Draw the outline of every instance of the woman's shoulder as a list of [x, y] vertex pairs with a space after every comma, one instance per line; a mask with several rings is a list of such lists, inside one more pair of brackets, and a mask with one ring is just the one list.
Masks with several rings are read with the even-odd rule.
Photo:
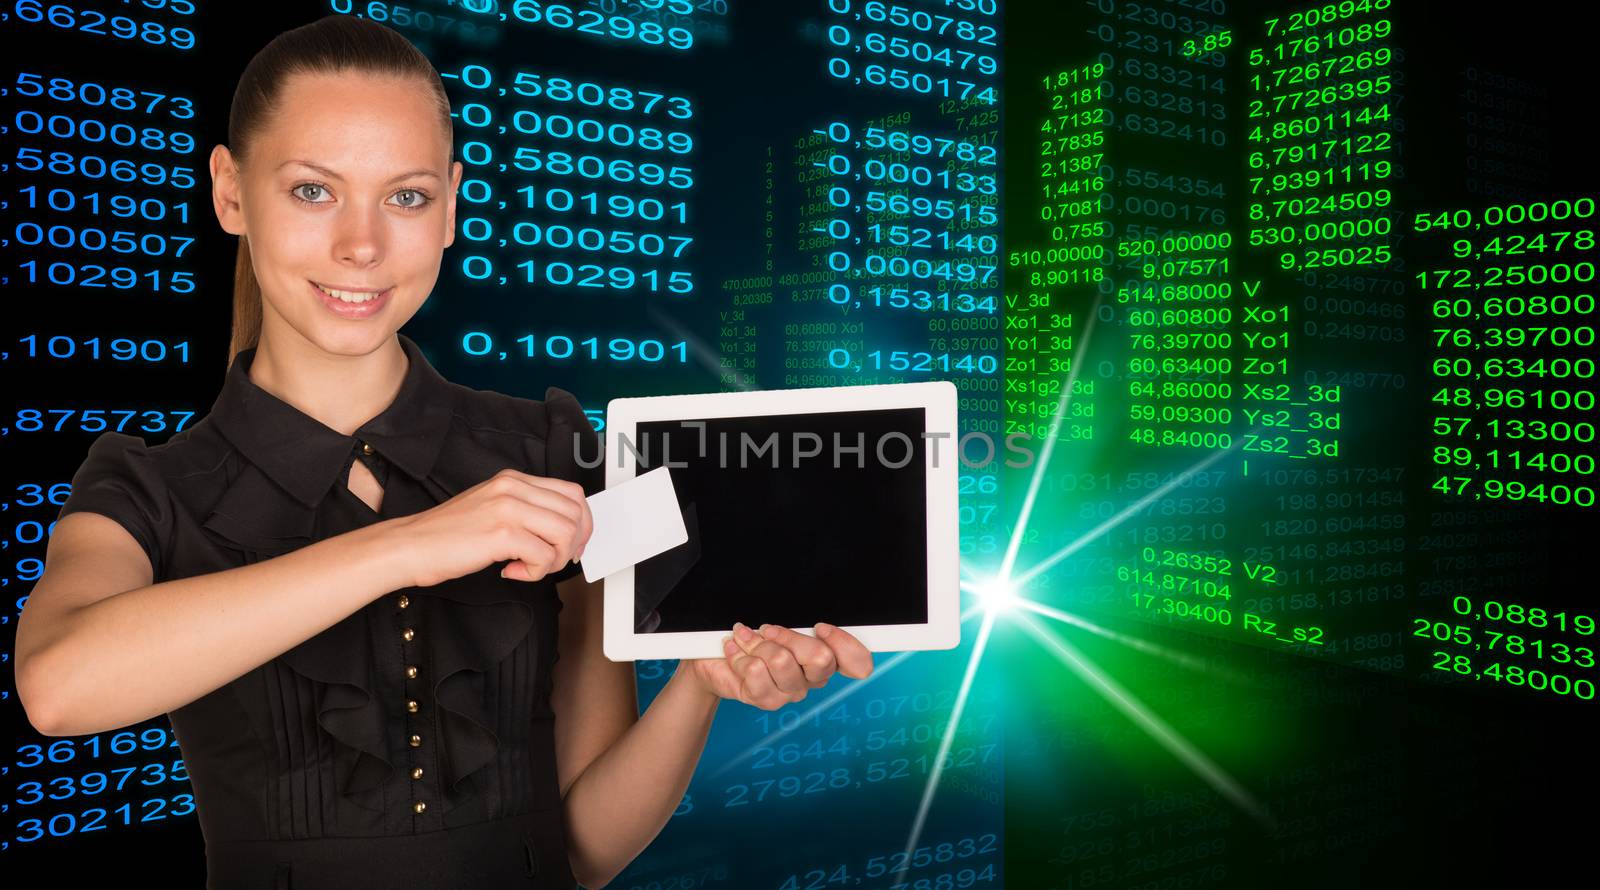
[[489, 390], [478, 390], [461, 387], [456, 398], [456, 426], [459, 434], [497, 452], [517, 465], [538, 468], [530, 472], [579, 482], [590, 495], [604, 488], [600, 438], [582, 405], [571, 391], [548, 385], [541, 400]]
[[67, 494], [58, 511], [57, 520], [79, 511], [95, 512], [112, 518], [124, 526], [148, 554], [155, 578], [162, 577], [178, 513], [175, 504], [184, 501], [184, 491], [196, 480], [217, 469], [228, 449], [204, 420], [169, 437], [166, 441], [152, 445], [141, 435], [113, 430], [103, 431], [90, 443], [82, 460], [71, 476]]
[[572, 392], [555, 386], [548, 386], [541, 400], [490, 390], [480, 390], [457, 385], [456, 422], [469, 430], [545, 438], [571, 427], [582, 426], [593, 428], [582, 405]]
[[141, 433], [108, 430], [100, 433], [88, 446], [78, 473], [135, 475], [172, 484], [215, 470], [232, 449], [206, 417], [153, 444]]

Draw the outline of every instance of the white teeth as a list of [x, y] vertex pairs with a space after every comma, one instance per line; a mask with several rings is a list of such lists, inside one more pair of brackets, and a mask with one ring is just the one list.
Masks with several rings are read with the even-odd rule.
[[318, 289], [327, 294], [347, 303], [364, 303], [377, 298], [380, 293], [367, 293], [336, 290], [325, 288], [312, 282]]

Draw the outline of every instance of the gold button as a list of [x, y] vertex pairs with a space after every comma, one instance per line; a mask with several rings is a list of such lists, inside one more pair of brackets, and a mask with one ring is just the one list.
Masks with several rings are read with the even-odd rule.
[[402, 594], [398, 599], [397, 604], [399, 608], [404, 609], [408, 607], [409, 603], [409, 598], [405, 595]]
[[420, 767], [414, 767], [411, 772], [411, 779], [417, 780], [421, 778], [423, 774], [423, 769]]
[[367, 443], [362, 443], [362, 450], [364, 454], [369, 455], [373, 454], [374, 450], [372, 446]]
[[417, 666], [407, 666], [406, 671], [406, 675], [408, 679], [413, 679], [417, 677], [418, 671]]
[[421, 739], [420, 735], [414, 734], [409, 737], [409, 743], [411, 747], [420, 747], [421, 743]]
[[419, 705], [417, 701], [413, 700], [407, 700], [407, 711], [411, 713], [417, 713], [419, 709]]
[[414, 805], [414, 810], [418, 815], [424, 812], [426, 808], [425, 802], [417, 801]]
[[404, 640], [409, 642], [413, 640], [414, 636], [414, 630], [411, 628], [404, 628], [402, 635]]

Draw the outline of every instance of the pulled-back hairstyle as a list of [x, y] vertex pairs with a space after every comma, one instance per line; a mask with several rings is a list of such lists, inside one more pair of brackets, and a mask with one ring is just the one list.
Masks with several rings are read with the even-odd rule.
[[[397, 31], [367, 19], [335, 14], [279, 34], [253, 57], [240, 76], [231, 104], [227, 135], [229, 150], [241, 166], [248, 157], [252, 138], [258, 134], [274, 111], [287, 80], [294, 74], [340, 74], [352, 71], [400, 77], [414, 77], [435, 97], [442, 128], [453, 147], [453, 130], [449, 99], [439, 74], [427, 57]], [[235, 269], [232, 332], [228, 361], [229, 367], [239, 352], [258, 344], [262, 322], [262, 293], [252, 265], [247, 237], [240, 235]]]

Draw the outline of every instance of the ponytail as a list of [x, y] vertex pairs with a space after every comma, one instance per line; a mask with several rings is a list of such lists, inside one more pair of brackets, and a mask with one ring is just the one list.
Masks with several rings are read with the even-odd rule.
[[247, 237], [240, 235], [239, 241], [234, 280], [232, 335], [228, 359], [229, 368], [240, 351], [257, 346], [262, 326], [262, 292], [254, 272]]

